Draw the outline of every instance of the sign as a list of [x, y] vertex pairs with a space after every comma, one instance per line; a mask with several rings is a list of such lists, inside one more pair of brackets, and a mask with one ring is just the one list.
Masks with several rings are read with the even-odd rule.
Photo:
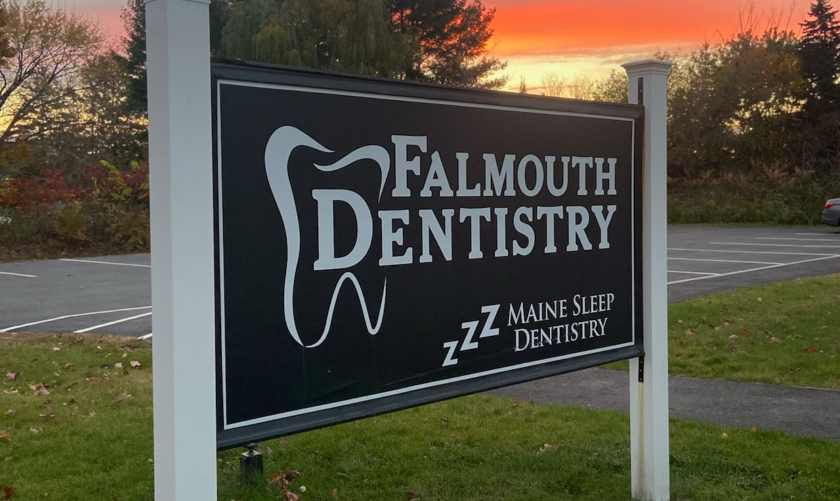
[[634, 105], [603, 104], [242, 65], [213, 65], [217, 282], [217, 443], [223, 448], [642, 355], [643, 338], [641, 217], [643, 107]]

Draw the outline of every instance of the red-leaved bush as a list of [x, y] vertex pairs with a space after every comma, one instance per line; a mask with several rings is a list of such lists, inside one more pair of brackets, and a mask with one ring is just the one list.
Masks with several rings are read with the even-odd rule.
[[47, 170], [43, 179], [36, 179], [16, 178], [8, 180], [0, 184], [0, 206], [11, 208], [18, 208], [27, 211], [33, 210], [48, 211], [55, 207], [60, 202], [65, 203], [83, 198], [84, 190], [81, 186], [70, 185], [64, 179], [60, 170]]
[[134, 163], [129, 170], [120, 170], [106, 162], [85, 167], [82, 180], [74, 183], [67, 181], [59, 170], [47, 170], [40, 179], [17, 178], [0, 180], [0, 241], [11, 243], [34, 243], [58, 240], [64, 244], [98, 244], [116, 252], [145, 251], [149, 246], [149, 165]]

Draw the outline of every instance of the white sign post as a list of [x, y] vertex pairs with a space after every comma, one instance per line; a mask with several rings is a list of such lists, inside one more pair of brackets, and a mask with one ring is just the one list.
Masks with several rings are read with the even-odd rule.
[[644, 340], [645, 358], [630, 359], [631, 478], [633, 498], [648, 501], [666, 501], [670, 499], [669, 446], [667, 295], [667, 78], [672, 63], [655, 60], [643, 60], [624, 64], [629, 80], [628, 96], [630, 104], [643, 104], [645, 108], [643, 211], [644, 321]]
[[208, 0], [154, 0], [146, 5], [151, 201], [154, 388], [154, 439], [155, 499], [159, 501], [207, 501], [217, 499], [216, 462], [214, 259], [210, 52], [209, 39]]

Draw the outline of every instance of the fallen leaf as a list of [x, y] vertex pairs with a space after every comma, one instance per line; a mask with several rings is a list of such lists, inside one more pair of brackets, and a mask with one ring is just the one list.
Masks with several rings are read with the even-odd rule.
[[28, 430], [34, 434], [37, 434], [42, 432], [42, 430], [40, 429], [34, 428], [30, 428], [30, 430]]
[[120, 362], [116, 363], [115, 362], [114, 367], [117, 369], [121, 369], [123, 368], [123, 364]]
[[8, 432], [4, 430], [0, 430], [0, 438], [10, 441], [11, 439], [11, 438]]
[[691, 329], [687, 329], [685, 332], [686, 335], [694, 335], [693, 331]]
[[13, 416], [15, 413], [15, 411], [11, 409], [10, 409], [5, 412], [5, 415], [9, 416]]
[[52, 346], [52, 351], [56, 352], [59, 351], [60, 351], [60, 347], [58, 347], [54, 346], [53, 348]]
[[46, 388], [49, 386], [45, 384], [34, 384], [34, 383], [29, 385], [29, 388], [33, 391], [36, 396], [46, 396], [50, 394], [50, 393]]
[[760, 297], [758, 297], [757, 300], [758, 302], [762, 302], [762, 298]]
[[781, 342], [781, 340], [777, 337], [771, 337], [769, 341], [772, 343], [775, 343], [780, 344]]
[[52, 406], [53, 403], [52, 400], [46, 400], [44, 403], [45, 406], [48, 407]]
[[130, 361], [130, 366], [133, 368], [137, 368], [141, 366], [141, 363], [137, 361]]
[[679, 345], [682, 346], [684, 346], [684, 342], [683, 341], [679, 341]]
[[748, 329], [744, 328], [742, 331], [742, 335], [744, 336], [748, 336], [750, 335], [750, 331], [749, 333]]
[[816, 353], [818, 352], [817, 348], [813, 347], [809, 347], [805, 349], [806, 354], [807, 353]]
[[13, 373], [6, 373], [6, 380], [9, 381], [16, 381], [20, 374], [20, 372], [15, 372]]
[[544, 446], [540, 448], [538, 454], [546, 453], [549, 452], [553, 452], [557, 450], [558, 446], [554, 445], [546, 444], [544, 444]]
[[733, 334], [734, 335], [730, 335], [729, 338], [731, 340], [737, 339], [738, 337], [737, 335]]
[[338, 492], [336, 488], [335, 488], [331, 490], [331, 494], [333, 498], [337, 499], [338, 497]]
[[407, 500], [409, 501], [418, 500], [420, 499], [420, 496], [416, 493], [412, 491], [408, 490], [410, 491], [406, 491]]
[[3, 499], [5, 500], [9, 500], [16, 492], [17, 491], [13, 488], [4, 484], [0, 484], [0, 489], [4, 495]]
[[269, 484], [284, 490], [288, 487], [290, 481], [287, 478], [285, 472], [275, 472], [269, 476], [268, 482]]
[[56, 425], [60, 423], [56, 420], [56, 415], [54, 414], [39, 414], [39, 416], [47, 421], [51, 422]]
[[756, 431], [757, 431], [755, 427], [752, 427], [751, 430], [752, 433], [756, 433]]
[[299, 499], [300, 499], [298, 495], [290, 491], [285, 491], [284, 496], [286, 499], [286, 501], [299, 501]]
[[722, 432], [721, 438], [726, 439], [730, 438], [729, 437], [728, 434], [724, 432], [723, 434]]
[[715, 325], [711, 324], [708, 324], [709, 328], [714, 330], [716, 329]]
[[134, 398], [130, 394], [126, 393], [122, 393], [116, 397], [115, 402], [119, 404], [120, 403], [128, 399]]

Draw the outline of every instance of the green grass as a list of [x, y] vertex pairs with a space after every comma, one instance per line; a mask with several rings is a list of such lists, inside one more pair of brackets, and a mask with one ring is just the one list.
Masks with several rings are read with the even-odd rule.
[[[697, 298], [669, 306], [669, 372], [674, 375], [836, 389], [840, 388], [840, 275], [830, 275], [744, 289]], [[626, 370], [627, 361], [606, 367]]]
[[[407, 500], [409, 490], [424, 500], [629, 500], [629, 425], [627, 416], [621, 413], [535, 404], [479, 395], [412, 409], [263, 443], [267, 474], [294, 469], [302, 474], [290, 487], [304, 500]], [[122, 338], [66, 335], [23, 340], [0, 338], [0, 373], [21, 372], [15, 381], [0, 381], [0, 430], [9, 438], [0, 438], [0, 483], [17, 490], [10, 500], [152, 500], [153, 487], [150, 348], [147, 344]], [[840, 500], [840, 443], [787, 436], [779, 432], [721, 428], [713, 425], [675, 420], [671, 422], [672, 500]], [[245, 487], [238, 483], [237, 449], [219, 454], [219, 501], [281, 500], [279, 490], [265, 483]], [[49, 384], [49, 395], [38, 395], [29, 385]], [[129, 366], [131, 360], [142, 363], [137, 369]]]

